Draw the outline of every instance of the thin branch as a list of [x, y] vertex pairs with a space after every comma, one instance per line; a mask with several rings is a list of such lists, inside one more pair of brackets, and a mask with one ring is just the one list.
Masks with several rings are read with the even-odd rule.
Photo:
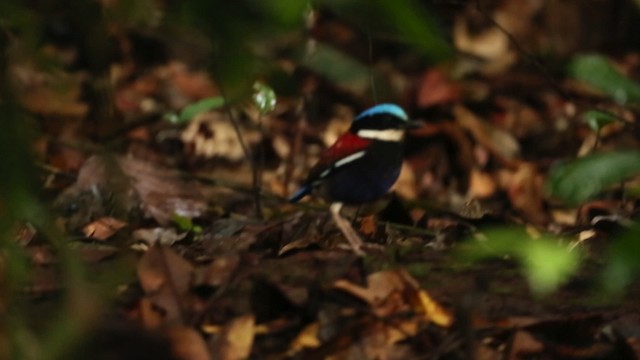
[[218, 76], [214, 66], [213, 72], [213, 76], [219, 88], [221, 95], [225, 100], [223, 108], [230, 121], [242, 149], [245, 158], [249, 163], [252, 171], [253, 187], [256, 217], [263, 219], [261, 200], [261, 188], [258, 182], [261, 177], [259, 170], [253, 158], [250, 150], [243, 136], [239, 123], [232, 110], [229, 104], [222, 81], [217, 81], [222, 78]]

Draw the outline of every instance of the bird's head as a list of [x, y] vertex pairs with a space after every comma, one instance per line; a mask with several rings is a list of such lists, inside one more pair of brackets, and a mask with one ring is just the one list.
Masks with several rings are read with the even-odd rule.
[[405, 130], [413, 124], [404, 110], [397, 105], [388, 103], [386, 104], [379, 104], [364, 111], [354, 118], [353, 122], [349, 131], [354, 134], [360, 137], [374, 140], [389, 141], [401, 141], [403, 137]]

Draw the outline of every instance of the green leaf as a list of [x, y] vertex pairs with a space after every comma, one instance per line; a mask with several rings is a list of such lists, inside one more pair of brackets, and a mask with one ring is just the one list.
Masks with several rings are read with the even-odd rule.
[[549, 293], [568, 280], [577, 269], [580, 263], [580, 252], [571, 249], [559, 239], [548, 236], [544, 236], [533, 239], [523, 229], [513, 228], [492, 229], [484, 233], [485, 240], [476, 242], [462, 251], [463, 257], [472, 260], [477, 260], [489, 258], [498, 258], [511, 257], [518, 261], [523, 268], [532, 290], [536, 295], [543, 295]]
[[618, 121], [618, 119], [612, 114], [597, 110], [588, 110], [583, 114], [583, 118], [591, 128], [594, 132], [598, 132], [605, 126], [611, 123]]
[[276, 20], [279, 24], [287, 26], [301, 26], [304, 20], [305, 10], [307, 10], [310, 5], [308, 1], [294, 0], [280, 0], [276, 1], [259, 1], [252, 3], [257, 7], [261, 7], [272, 21]]
[[182, 109], [178, 118], [178, 123], [182, 123], [190, 121], [192, 118], [201, 113], [213, 110], [224, 106], [225, 102], [224, 98], [218, 96], [204, 99], [197, 102], [189, 105]]
[[610, 96], [618, 103], [623, 104], [630, 102], [636, 102], [640, 100], [640, 84], [630, 79], [619, 72], [612, 66], [608, 59], [600, 55], [591, 54], [578, 56], [570, 63], [568, 69], [570, 76], [582, 81], [592, 86]]
[[604, 290], [610, 293], [619, 293], [640, 274], [640, 241], [637, 240], [640, 238], [640, 225], [635, 225], [614, 242], [611, 247], [607, 263], [602, 273], [602, 283]]
[[275, 93], [273, 89], [267, 85], [260, 82], [256, 82], [253, 87], [254, 91], [252, 98], [254, 104], [262, 115], [272, 112], [275, 108], [277, 102], [277, 98]]
[[580, 158], [569, 163], [559, 164], [551, 169], [546, 185], [547, 191], [553, 196], [561, 199], [572, 205], [576, 205], [589, 199], [601, 192], [605, 188], [640, 173], [640, 151], [620, 151], [619, 152], [599, 153]]
[[194, 224], [191, 218], [174, 214], [172, 221], [178, 226], [179, 230], [184, 231], [190, 231], [197, 234], [202, 232], [202, 227], [199, 226]]

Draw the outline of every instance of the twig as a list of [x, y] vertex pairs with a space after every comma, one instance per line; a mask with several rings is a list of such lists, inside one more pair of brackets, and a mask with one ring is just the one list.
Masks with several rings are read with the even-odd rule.
[[[221, 95], [225, 100], [223, 108], [229, 119], [236, 134], [246, 160], [249, 162], [252, 173], [254, 198], [256, 215], [259, 219], [263, 219], [260, 191], [261, 193], [260, 184], [256, 182], [261, 178], [260, 174], [258, 173], [258, 169], [249, 149], [242, 134], [239, 123], [232, 111], [227, 98], [224, 87], [221, 81], [215, 81], [218, 85]], [[213, 75], [216, 80], [220, 79], [222, 78], [216, 75], [215, 67], [214, 66]]]

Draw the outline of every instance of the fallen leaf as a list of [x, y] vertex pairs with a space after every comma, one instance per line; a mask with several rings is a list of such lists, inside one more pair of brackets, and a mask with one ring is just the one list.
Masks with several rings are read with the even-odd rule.
[[360, 231], [363, 235], [368, 236], [374, 235], [377, 229], [376, 218], [375, 216], [371, 215], [370, 216], [366, 216], [362, 218], [360, 226]]
[[453, 318], [450, 312], [446, 310], [438, 303], [424, 290], [420, 290], [418, 293], [419, 302], [422, 308], [424, 313], [425, 319], [443, 327], [449, 327], [453, 322]]
[[159, 311], [164, 311], [166, 324], [183, 324], [185, 320], [183, 317], [186, 310], [184, 307], [188, 303], [187, 299], [191, 295], [189, 291], [194, 270], [192, 265], [188, 261], [177, 254], [169, 248], [160, 246], [154, 246], [147, 251], [138, 262], [137, 271], [139, 282], [146, 295], [150, 298]]
[[420, 290], [418, 283], [404, 270], [375, 272], [367, 277], [367, 287], [365, 288], [342, 279], [335, 282], [334, 287], [344, 291], [368, 303], [376, 315], [380, 317], [387, 317], [405, 311], [413, 311], [424, 315], [423, 321], [431, 321], [443, 327], [451, 326], [452, 320], [451, 315], [432, 299], [424, 290]]
[[[246, 155], [232, 122], [226, 115], [218, 112], [209, 112], [196, 115], [184, 130], [181, 136], [181, 140], [186, 144], [187, 151], [193, 155], [205, 158], [221, 158], [233, 162], [239, 162], [245, 159]], [[243, 139], [248, 146], [252, 146], [257, 144], [262, 140], [259, 131], [243, 128], [241, 130]]]
[[514, 160], [520, 153], [520, 146], [516, 139], [508, 132], [493, 125], [489, 122], [482, 119], [465, 107], [461, 105], [456, 105], [453, 111], [457, 121], [463, 128], [467, 129], [480, 144], [491, 151], [492, 154], [499, 157], [504, 160]]
[[541, 353], [544, 349], [544, 344], [539, 341], [528, 332], [520, 330], [516, 332], [511, 342], [510, 352], [507, 359], [510, 360], [520, 360], [524, 356], [533, 356]]
[[158, 227], [151, 229], [138, 229], [132, 232], [132, 238], [135, 240], [142, 241], [151, 246], [156, 245], [161, 245], [170, 246], [177, 242], [182, 240], [186, 237], [187, 233], [186, 232], [178, 234], [174, 228], [165, 228]]
[[460, 95], [460, 90], [459, 86], [445, 75], [443, 71], [436, 69], [429, 69], [420, 78], [417, 91], [416, 100], [417, 105], [421, 108], [453, 102], [459, 99]]
[[304, 349], [311, 348], [318, 348], [321, 344], [319, 337], [318, 339], [318, 334], [320, 327], [318, 322], [313, 323], [309, 324], [303, 328], [289, 346], [288, 353], [289, 356], [292, 356]]
[[117, 247], [108, 245], [93, 243], [79, 243], [77, 242], [72, 244], [72, 247], [78, 251], [83, 261], [93, 263], [105, 260], [112, 257], [120, 251]]
[[212, 359], [207, 348], [206, 342], [198, 332], [192, 328], [184, 327], [174, 327], [169, 329], [166, 333], [169, 340], [170, 341], [173, 354], [180, 360], [208, 360]]
[[238, 267], [240, 263], [240, 257], [236, 255], [230, 255], [226, 256], [221, 256], [214, 259], [209, 265], [198, 268], [194, 275], [194, 285], [205, 285], [213, 287], [218, 287], [226, 283], [233, 273]]
[[85, 226], [82, 231], [85, 236], [94, 239], [103, 241], [109, 238], [115, 234], [119, 230], [127, 226], [126, 222], [116, 219], [112, 217], [103, 217]]
[[244, 315], [233, 319], [225, 325], [215, 343], [214, 350], [217, 359], [226, 360], [240, 360], [249, 358], [255, 334], [255, 318], [251, 315]]

